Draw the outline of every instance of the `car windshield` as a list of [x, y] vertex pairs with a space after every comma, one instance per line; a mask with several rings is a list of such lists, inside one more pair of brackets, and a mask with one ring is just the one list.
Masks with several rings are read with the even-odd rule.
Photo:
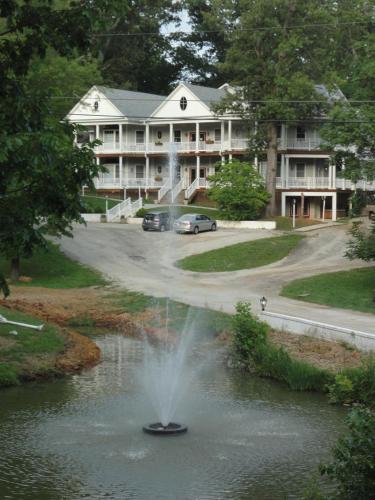
[[159, 218], [159, 214], [151, 213], [149, 213], [145, 215], [145, 219], [148, 220], [154, 220], [155, 218]]

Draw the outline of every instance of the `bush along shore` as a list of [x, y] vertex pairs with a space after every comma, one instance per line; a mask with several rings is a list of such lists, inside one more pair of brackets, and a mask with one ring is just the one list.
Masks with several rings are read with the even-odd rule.
[[317, 391], [327, 393], [329, 398], [330, 402], [342, 404], [360, 404], [375, 409], [375, 359], [370, 356], [363, 360], [361, 366], [350, 368], [345, 368], [336, 373], [293, 358], [288, 353], [283, 347], [278, 347], [271, 343], [269, 339], [270, 330], [268, 325], [255, 317], [251, 312], [250, 304], [239, 302], [236, 307], [236, 313], [233, 318], [233, 340], [230, 365], [241, 367], [263, 377], [269, 377], [286, 383], [290, 389], [300, 391]]
[[304, 492], [302, 500], [351, 500], [355, 498], [362, 500], [375, 499], [375, 362], [373, 357], [369, 357], [363, 361], [361, 366], [343, 369], [336, 373], [291, 358], [283, 347], [277, 347], [269, 341], [269, 326], [252, 315], [249, 303], [238, 303], [233, 321], [232, 364], [251, 371], [260, 376], [269, 377], [284, 382], [293, 390], [327, 392], [330, 402], [353, 406], [347, 417], [347, 429], [332, 448], [332, 455], [329, 463], [320, 465], [317, 472], [320, 476], [324, 476], [332, 483], [333, 491], [328, 497], [321, 490], [318, 478], [315, 476]]

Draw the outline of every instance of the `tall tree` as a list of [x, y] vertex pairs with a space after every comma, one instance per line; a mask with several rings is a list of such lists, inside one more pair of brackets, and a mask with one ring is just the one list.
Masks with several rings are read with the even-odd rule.
[[333, 53], [336, 74], [335, 76], [348, 100], [336, 103], [329, 115], [329, 120], [322, 130], [322, 134], [329, 148], [334, 152], [332, 156], [335, 162], [342, 167], [341, 171], [342, 175], [356, 183], [360, 179], [374, 180], [375, 176], [375, 63], [374, 59], [375, 43], [375, 11], [373, 2], [368, 0], [358, 0], [354, 2], [346, 0], [337, 3], [337, 18], [342, 27], [339, 31]]
[[93, 152], [89, 146], [79, 149], [73, 147], [74, 127], [63, 123], [52, 113], [48, 80], [43, 85], [34, 86], [30, 74], [30, 67], [37, 58], [43, 58], [49, 49], [63, 56], [75, 56], [77, 51], [83, 52], [89, 47], [92, 28], [98, 17], [111, 6], [106, 0], [91, 2], [77, 2], [68, 8], [56, 8], [57, 4], [49, 0], [22, 2], [9, 0], [0, 4], [0, 96], [0, 204], [0, 253], [12, 261], [13, 275], [17, 279], [20, 257], [31, 255], [35, 246], [45, 245], [45, 232], [50, 229], [56, 234], [68, 234], [71, 222], [80, 220], [79, 189], [84, 184], [90, 184], [92, 177], [98, 173], [98, 168], [93, 161]]
[[102, 73], [106, 83], [121, 88], [164, 94], [169, 90], [171, 83], [177, 79], [183, 63], [174, 57], [175, 50], [173, 36], [165, 35], [170, 22], [178, 22], [178, 14], [181, 4], [172, 0], [128, 0], [121, 3], [121, 10], [114, 16], [107, 16], [104, 29], [105, 33], [94, 38], [93, 49], [102, 62]]
[[184, 70], [186, 75], [197, 84], [213, 86], [219, 86], [231, 76], [224, 73], [224, 69], [220, 64], [224, 62], [230, 39], [230, 35], [233, 31], [237, 19], [240, 13], [240, 0], [183, 0], [182, 5], [186, 10], [190, 24], [191, 30], [180, 38], [180, 43], [177, 47], [177, 56], [184, 64]]
[[271, 194], [271, 199], [267, 209], [269, 215], [276, 215], [276, 200], [275, 193], [278, 143], [277, 138], [277, 125], [283, 123], [314, 122], [314, 117], [320, 117], [325, 108], [326, 99], [315, 91], [314, 84], [323, 82], [329, 63], [329, 50], [331, 33], [329, 25], [332, 21], [332, 2], [316, 0], [245, 0], [240, 3], [241, 11], [231, 38], [230, 44], [223, 67], [225, 71], [233, 75], [233, 83], [241, 88], [229, 106], [247, 118], [251, 129], [256, 131], [251, 137], [251, 150], [258, 151], [266, 149], [267, 161], [266, 188]]

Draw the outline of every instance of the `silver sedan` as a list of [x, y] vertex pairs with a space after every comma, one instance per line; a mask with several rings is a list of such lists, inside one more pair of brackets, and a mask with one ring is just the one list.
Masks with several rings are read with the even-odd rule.
[[192, 233], [197, 234], [202, 231], [216, 231], [217, 227], [216, 220], [212, 219], [205, 215], [201, 214], [185, 214], [175, 221], [173, 227], [175, 232], [180, 233]]

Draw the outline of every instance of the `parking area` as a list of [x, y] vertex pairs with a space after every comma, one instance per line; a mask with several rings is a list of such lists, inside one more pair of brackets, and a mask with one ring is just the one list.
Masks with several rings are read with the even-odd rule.
[[[74, 228], [74, 239], [62, 238], [61, 247], [65, 253], [78, 260], [97, 269], [120, 285], [132, 290], [155, 296], [166, 296], [197, 306], [206, 306], [214, 309], [232, 312], [236, 303], [241, 300], [251, 301], [254, 311], [259, 312], [259, 298], [265, 295], [268, 299], [268, 307], [271, 311], [300, 316], [309, 319], [345, 326], [349, 324], [358, 329], [363, 328], [363, 314], [329, 308], [285, 298], [279, 296], [279, 291], [283, 285], [295, 279], [320, 273], [337, 271], [369, 265], [361, 261], [349, 261], [343, 256], [348, 238], [346, 226], [337, 226], [309, 232], [297, 248], [287, 257], [282, 260], [263, 267], [223, 273], [195, 273], [178, 269], [172, 263], [186, 256], [233, 244], [278, 235], [279, 231], [238, 229], [224, 229], [213, 232], [195, 234], [176, 234], [171, 231], [161, 233], [152, 231], [144, 232], [140, 225], [90, 223], [86, 226], [79, 225]], [[373, 316], [369, 315], [367, 331], [373, 331]]]

